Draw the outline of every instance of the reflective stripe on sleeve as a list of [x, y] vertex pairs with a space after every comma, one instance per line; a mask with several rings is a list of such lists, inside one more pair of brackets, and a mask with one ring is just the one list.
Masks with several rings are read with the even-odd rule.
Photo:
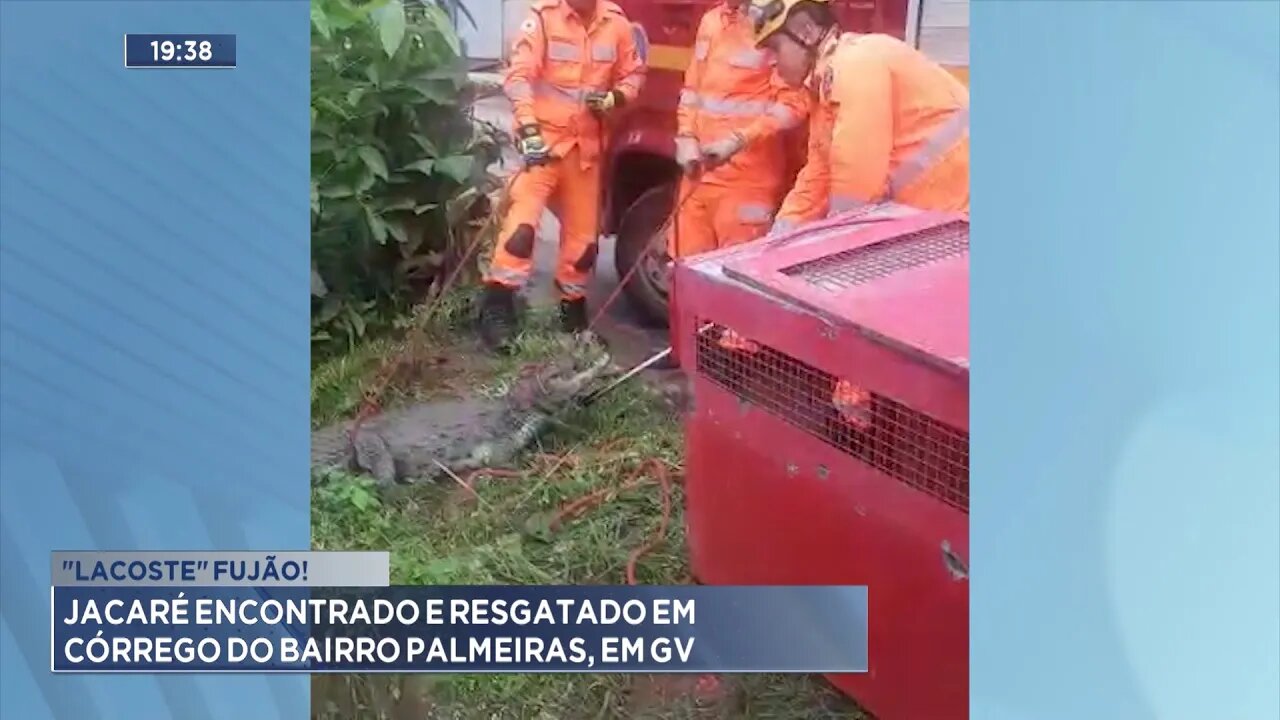
[[865, 200], [851, 196], [834, 193], [830, 195], [829, 204], [828, 216], [861, 209], [873, 204]]
[[774, 103], [769, 106], [767, 111], [769, 115], [777, 120], [783, 129], [791, 129], [799, 125], [801, 118], [786, 106], [778, 103]]
[[753, 48], [749, 48], [740, 51], [730, 56], [729, 60], [729, 64], [734, 67], [746, 69], [760, 69], [766, 66], [768, 57], [764, 52]]
[[966, 107], [954, 112], [925, 142], [918, 151], [891, 172], [888, 183], [888, 197], [893, 198], [900, 192], [917, 180], [937, 162], [941, 156], [963, 138], [969, 131], [969, 112]]

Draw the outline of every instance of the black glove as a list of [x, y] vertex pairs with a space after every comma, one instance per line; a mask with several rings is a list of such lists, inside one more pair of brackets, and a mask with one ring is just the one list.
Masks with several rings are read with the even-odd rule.
[[518, 132], [517, 148], [527, 167], [531, 167], [547, 163], [550, 159], [549, 149], [540, 133], [540, 131], [536, 125], [527, 125], [520, 128]]
[[614, 109], [623, 105], [625, 98], [621, 92], [617, 90], [613, 90], [605, 92], [594, 91], [587, 94], [585, 98], [585, 102], [588, 107], [595, 112], [602, 114], [608, 113]]

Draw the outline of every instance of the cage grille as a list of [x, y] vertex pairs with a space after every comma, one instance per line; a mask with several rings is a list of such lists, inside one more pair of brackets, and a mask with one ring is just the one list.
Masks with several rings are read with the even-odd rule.
[[815, 286], [831, 292], [847, 289], [897, 272], [967, 253], [969, 246], [968, 222], [956, 221], [894, 238], [797, 264], [781, 270], [784, 275], [799, 278]]
[[[724, 327], [712, 324], [697, 339], [697, 372], [718, 386], [900, 482], [968, 513], [968, 433], [886, 397], [853, 389], [854, 402], [850, 403], [850, 386], [840, 385], [835, 377], [768, 346], [749, 342], [745, 348], [730, 335], [726, 337]], [[842, 407], [837, 406], [836, 395], [842, 395]]]

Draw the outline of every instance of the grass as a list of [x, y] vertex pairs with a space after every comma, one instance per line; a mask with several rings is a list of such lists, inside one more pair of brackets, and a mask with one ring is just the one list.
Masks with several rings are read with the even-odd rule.
[[[601, 488], [615, 487], [646, 459], [657, 458], [678, 466], [683, 451], [680, 425], [654, 392], [641, 385], [630, 385], [571, 417], [528, 456], [517, 478], [478, 479], [472, 491], [456, 483], [410, 486], [379, 495], [370, 480], [338, 474], [317, 478], [313, 490], [312, 542], [316, 549], [391, 550], [391, 582], [401, 584], [625, 584], [625, 569], [631, 551], [651, 540], [661, 524], [662, 496], [656, 484], [620, 494], [553, 531], [550, 520], [564, 504]], [[558, 675], [318, 676], [313, 683], [313, 716], [325, 720], [341, 718], [447, 718], [505, 720], [585, 720], [597, 718], [703, 718], [687, 700], [639, 702], [641, 678], [623, 675]], [[731, 678], [738, 704], [713, 716], [791, 720], [862, 717], [857, 710], [819, 680], [808, 676], [758, 675]], [[351, 410], [385, 346], [379, 342], [319, 367], [313, 381], [313, 411], [328, 422]], [[522, 364], [543, 359], [554, 349], [547, 316], [534, 316], [513, 359], [456, 362], [471, 369], [464, 381], [487, 392], [499, 393]], [[664, 540], [637, 564], [637, 581], [644, 584], [680, 584], [692, 581], [685, 557], [679, 484], [672, 486], [672, 517]], [[465, 349], [467, 340], [455, 332], [435, 336]], [[411, 397], [415, 392], [397, 387], [397, 398]]]

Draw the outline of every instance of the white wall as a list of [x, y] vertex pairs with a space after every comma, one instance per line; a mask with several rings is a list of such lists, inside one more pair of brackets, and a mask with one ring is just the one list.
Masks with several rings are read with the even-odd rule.
[[531, 0], [501, 0], [502, 4], [501, 14], [502, 32], [502, 51], [500, 57], [506, 59], [508, 54], [521, 25], [529, 17]]
[[952, 66], [969, 66], [969, 0], [919, 0], [921, 4], [920, 24], [918, 32], [918, 46], [923, 52], [942, 64]]
[[475, 26], [459, 13], [458, 32], [465, 45], [468, 57], [472, 59], [498, 59], [505, 55], [503, 36], [502, 15], [504, 0], [463, 0], [462, 5], [468, 10], [475, 22]]

